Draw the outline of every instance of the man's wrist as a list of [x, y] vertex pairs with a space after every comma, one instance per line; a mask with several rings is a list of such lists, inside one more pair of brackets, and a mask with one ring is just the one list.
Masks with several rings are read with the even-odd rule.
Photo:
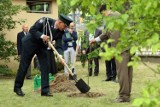
[[42, 40], [45, 35], [43, 34], [40, 36], [40, 37]]
[[95, 40], [96, 42], [100, 42], [101, 41], [100, 37], [96, 37]]

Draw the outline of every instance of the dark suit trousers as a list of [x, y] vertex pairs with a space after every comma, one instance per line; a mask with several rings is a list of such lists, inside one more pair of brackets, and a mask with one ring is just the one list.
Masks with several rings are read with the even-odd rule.
[[44, 44], [40, 44], [35, 41], [31, 36], [32, 35], [27, 35], [29, 36], [25, 36], [22, 40], [22, 43], [23, 47], [22, 54], [19, 67], [16, 77], [15, 82], [14, 89], [17, 89], [22, 87], [23, 85], [25, 76], [27, 72], [27, 70], [31, 62], [33, 56], [36, 54], [38, 58], [40, 64], [41, 76], [41, 93], [45, 93], [49, 92], [49, 72], [48, 68], [49, 68], [47, 50], [44, 46], [41, 46]]
[[116, 69], [116, 63], [114, 58], [110, 59], [112, 60], [106, 61], [108, 60], [105, 61], [106, 69], [106, 74], [107, 78], [117, 79], [116, 78], [116, 74], [117, 76]]
[[132, 81], [133, 69], [132, 67], [128, 67], [127, 65], [130, 60], [130, 56], [129, 52], [123, 52], [122, 54], [122, 58], [123, 58], [122, 62], [120, 62], [116, 61], [117, 67], [118, 80], [119, 82], [120, 87], [119, 92], [119, 96], [121, 99], [128, 100], [130, 99], [130, 95], [131, 91]]
[[55, 58], [55, 54], [54, 56], [53, 50], [48, 50], [49, 62], [49, 72], [53, 75], [57, 73], [57, 68]]
[[93, 60], [95, 65], [94, 70], [94, 75], [98, 75], [99, 73], [99, 58], [97, 58], [99, 57], [88, 60], [88, 66], [89, 76], [93, 75], [92, 74], [92, 68]]
[[29, 66], [27, 71], [26, 78], [29, 77], [31, 77], [31, 63], [30, 66]]

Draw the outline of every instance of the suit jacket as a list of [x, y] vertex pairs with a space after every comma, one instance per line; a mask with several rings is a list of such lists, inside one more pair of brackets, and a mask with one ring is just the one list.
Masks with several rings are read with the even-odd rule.
[[[75, 32], [74, 30], [72, 34], [68, 32], [70, 31], [66, 30], [65, 33], [62, 38], [64, 43], [63, 44], [63, 49], [64, 51], [68, 49], [66, 48], [70, 47], [68, 46], [68, 42], [72, 42], [72, 43], [74, 50], [76, 50], [76, 46], [77, 46], [76, 42], [78, 38], [76, 30]], [[67, 33], [68, 33], [72, 36], [69, 38], [67, 37]]]
[[[64, 31], [60, 31], [60, 30], [55, 28], [54, 26], [55, 24], [55, 20], [47, 17], [44, 17], [36, 21], [34, 25], [30, 28], [29, 32], [31, 35], [31, 39], [32, 37], [33, 42], [38, 44], [42, 46], [41, 47], [47, 48], [48, 46], [44, 44], [41, 38], [40, 37], [44, 34], [50, 36], [51, 39], [56, 41], [55, 47], [60, 54], [63, 54], [62, 43], [62, 36], [64, 33]], [[51, 29], [52, 36], [50, 35], [50, 31]]]
[[[89, 45], [89, 32], [87, 30], [84, 33], [85, 36], [86, 36], [85, 41], [87, 43], [86, 53], [88, 54], [90, 51], [94, 51], [94, 49], [97, 49], [100, 46], [99, 43], [97, 43], [94, 45], [94, 47], [92, 47], [92, 48], [90, 47], [90, 45]], [[94, 32], [94, 38], [98, 37], [100, 35], [102, 34], [102, 30], [99, 29], [97, 28], [95, 29], [95, 32]], [[91, 49], [90, 48], [91, 48]]]
[[22, 51], [22, 39], [25, 35], [23, 31], [22, 31], [18, 33], [17, 36], [17, 47], [18, 55], [21, 55]]
[[102, 30], [98, 29], [99, 28], [96, 28], [94, 38], [95, 38], [102, 34]]
[[[95, 38], [102, 34], [102, 30], [101, 30], [97, 28], [96, 28], [95, 32], [94, 37]], [[96, 48], [100, 47], [100, 44], [96, 43], [95, 45], [95, 49]]]
[[116, 46], [118, 42], [118, 40], [120, 36], [120, 32], [119, 31], [115, 31], [109, 32], [107, 31], [99, 36], [102, 41], [104, 41], [108, 39], [109, 39], [109, 38], [114, 40], [115, 41], [111, 43], [111, 47], [116, 47]]
[[[118, 42], [118, 40], [120, 36], [120, 32], [118, 31], [107, 31], [105, 32], [99, 36], [102, 41], [106, 40], [110, 38], [114, 40], [116, 40], [110, 44], [108, 45], [112, 47], [116, 47], [116, 46]], [[115, 17], [120, 15], [120, 13], [116, 11], [115, 12], [111, 12], [109, 16], [114, 16]]]

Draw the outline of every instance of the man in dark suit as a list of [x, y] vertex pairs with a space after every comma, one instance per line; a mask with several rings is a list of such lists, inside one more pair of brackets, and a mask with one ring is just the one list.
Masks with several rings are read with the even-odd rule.
[[[25, 23], [22, 27], [22, 31], [17, 34], [17, 47], [18, 53], [18, 57], [21, 61], [22, 48], [23, 50], [22, 43], [22, 38], [26, 36], [28, 32], [28, 25], [26, 24]], [[31, 74], [31, 65], [30, 65], [27, 72], [26, 77], [26, 79], [32, 79]]]
[[[87, 54], [91, 52], [92, 52], [99, 47], [99, 44], [98, 43], [93, 46], [89, 45], [89, 41], [91, 41], [93, 37], [94, 38], [95, 38], [99, 36], [102, 32], [103, 31], [97, 28], [96, 29], [94, 33], [94, 35], [89, 34], [88, 30], [87, 29], [84, 33], [84, 37], [85, 35], [86, 37], [85, 41], [83, 41], [86, 45], [87, 43], [88, 48], [86, 48], [82, 49], [82, 50], [83, 53], [81, 54], [85, 53], [83, 54]], [[98, 56], [90, 59], [88, 59], [88, 75], [91, 76], [92, 76], [92, 69], [94, 69], [90, 66], [93, 64], [93, 60], [95, 65], [94, 70], [94, 76], [98, 76], [99, 72], [99, 57]]]
[[[61, 13], [58, 20], [55, 20], [51, 18], [44, 17], [36, 21], [32, 27], [30, 29], [28, 34], [22, 40], [22, 46], [23, 46], [21, 58], [19, 68], [16, 77], [14, 87], [14, 92], [19, 96], [23, 96], [25, 95], [22, 90], [21, 88], [22, 88], [24, 82], [24, 78], [27, 72], [27, 70], [31, 62], [33, 56], [36, 54], [38, 58], [40, 64], [41, 76], [41, 96], [54, 96], [50, 93], [49, 86], [49, 62], [48, 49], [47, 51], [48, 45], [48, 41], [52, 41], [55, 40], [56, 42], [55, 47], [60, 54], [64, 53], [63, 52], [62, 47], [62, 36], [64, 33], [64, 31], [66, 28], [72, 21], [71, 19], [66, 16], [62, 14]], [[64, 60], [61, 60], [62, 64], [64, 63]]]

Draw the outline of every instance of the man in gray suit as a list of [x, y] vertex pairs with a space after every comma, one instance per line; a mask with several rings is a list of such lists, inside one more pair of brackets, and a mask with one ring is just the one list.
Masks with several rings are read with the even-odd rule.
[[[121, 62], [116, 61], [117, 68], [118, 80], [120, 87], [119, 92], [119, 96], [116, 100], [116, 102], [128, 102], [130, 101], [130, 97], [132, 81], [132, 77], [133, 71], [132, 67], [128, 67], [127, 65], [130, 60], [131, 56], [129, 52], [129, 49], [125, 49], [121, 54], [121, 55], [123, 59]], [[116, 47], [117, 43], [122, 41], [119, 41], [120, 33], [119, 31], [114, 31], [110, 32], [106, 32], [102, 34], [98, 37], [94, 39], [90, 42], [90, 44], [111, 38], [111, 39], [115, 40], [115, 41], [111, 43], [112, 48], [113, 47]], [[101, 8], [101, 11], [103, 11], [104, 15], [108, 17], [109, 16], [118, 16], [121, 14], [118, 12], [114, 12], [110, 10], [107, 10], [103, 7], [105, 7], [104, 5], [102, 6], [104, 9]]]

